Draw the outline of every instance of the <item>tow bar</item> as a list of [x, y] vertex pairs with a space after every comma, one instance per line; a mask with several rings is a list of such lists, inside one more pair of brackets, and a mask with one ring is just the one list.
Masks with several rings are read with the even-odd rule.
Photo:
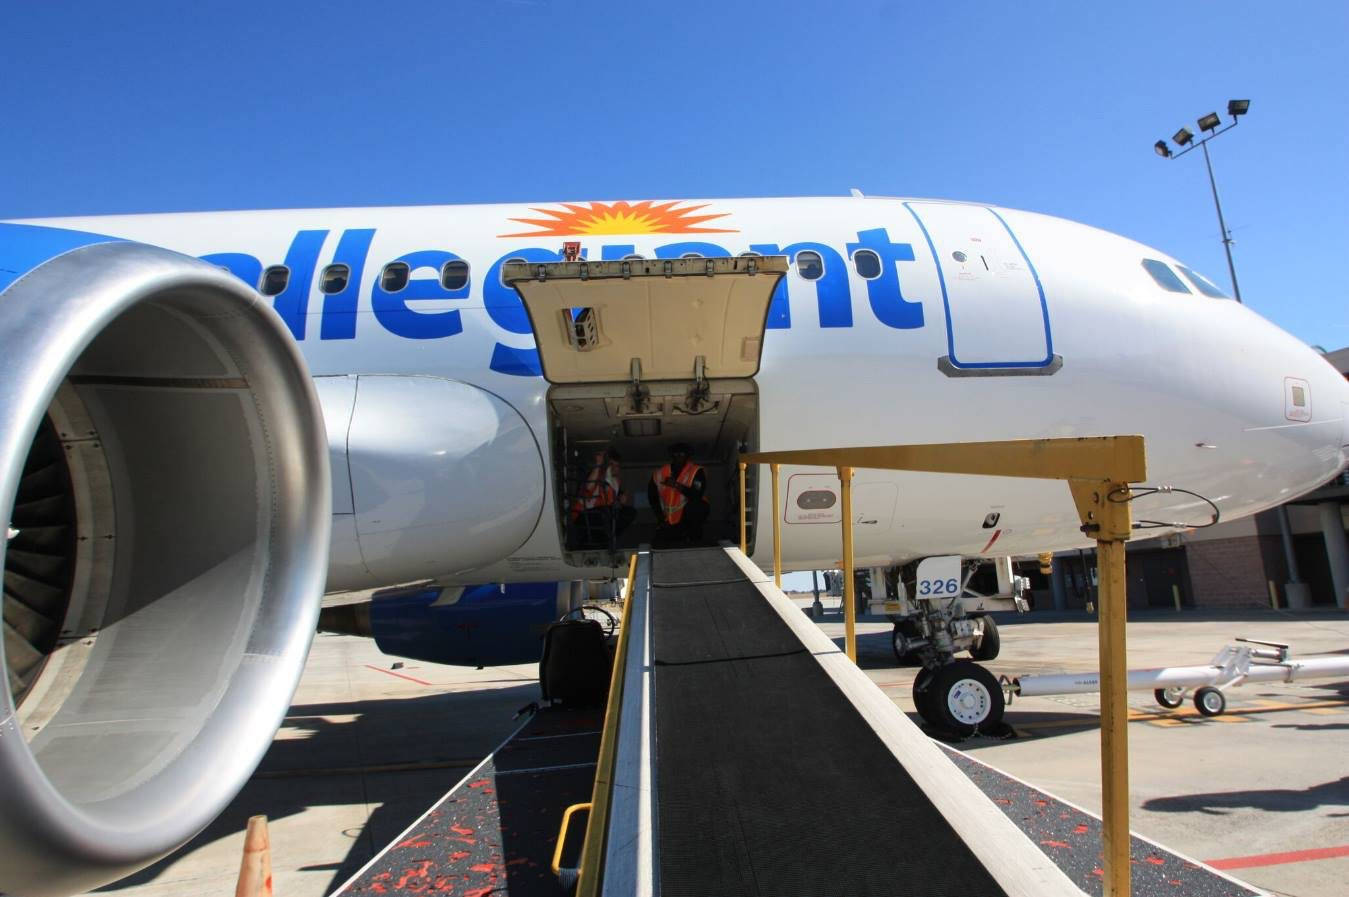
[[[1294, 660], [1288, 645], [1238, 637], [1238, 644], [1224, 646], [1208, 665], [1130, 670], [1127, 674], [1127, 689], [1132, 690], [1153, 690], [1157, 703], [1169, 709], [1177, 708], [1184, 702], [1187, 690], [1194, 689], [1193, 702], [1199, 714], [1211, 717], [1223, 713], [1226, 707], [1225, 690], [1251, 682], [1279, 681], [1292, 682], [1297, 679], [1334, 678], [1349, 675], [1349, 655], [1310, 657]], [[1017, 677], [1009, 681], [1001, 677], [1008, 705], [1017, 696], [1026, 697], [1099, 692], [1100, 673], [1091, 672]]]

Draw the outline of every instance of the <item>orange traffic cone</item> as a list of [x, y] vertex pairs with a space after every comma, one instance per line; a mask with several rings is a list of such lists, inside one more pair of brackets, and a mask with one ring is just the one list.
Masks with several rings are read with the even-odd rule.
[[273, 887], [270, 856], [270, 847], [266, 815], [251, 816], [248, 821], [239, 878], [236, 888], [235, 897], [273, 897]]

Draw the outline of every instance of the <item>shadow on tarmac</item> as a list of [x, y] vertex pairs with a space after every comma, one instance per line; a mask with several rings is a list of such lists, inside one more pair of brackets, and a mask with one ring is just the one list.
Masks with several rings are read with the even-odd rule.
[[[344, 883], [390, 841], [409, 826], [519, 726], [513, 712], [539, 698], [538, 682], [523, 680], [518, 687], [438, 693], [421, 696], [291, 706], [281, 730], [252, 778], [219, 817], [186, 845], [158, 862], [98, 891], [110, 893], [156, 881], [173, 864], [220, 839], [242, 832], [250, 816], [262, 814], [271, 822], [325, 806], [364, 806], [368, 812], [367, 820], [342, 832], [351, 841], [343, 861], [297, 867], [302, 871], [332, 870], [335, 874], [323, 891], [326, 895]], [[279, 846], [273, 833], [274, 854]]]
[[[1142, 804], [1144, 810], [1164, 812], [1197, 812], [1209, 815], [1226, 815], [1232, 810], [1250, 808], [1273, 812], [1296, 812], [1314, 810], [1323, 807], [1349, 807], [1349, 776], [1336, 781], [1323, 783], [1302, 790], [1274, 789], [1225, 792], [1174, 796], [1150, 799]], [[1328, 814], [1336, 818], [1349, 816], [1347, 812]]]

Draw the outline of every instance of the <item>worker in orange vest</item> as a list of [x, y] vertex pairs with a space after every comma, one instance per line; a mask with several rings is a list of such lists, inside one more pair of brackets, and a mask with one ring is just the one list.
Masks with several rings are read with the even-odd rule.
[[608, 542], [609, 533], [616, 537], [632, 522], [636, 513], [629, 495], [621, 487], [621, 455], [611, 447], [594, 455], [592, 466], [571, 505], [570, 516], [577, 535], [574, 541], [589, 547]]
[[706, 494], [706, 475], [702, 468], [691, 461], [692, 448], [686, 443], [680, 442], [670, 446], [670, 462], [656, 471], [648, 486], [648, 499], [658, 518], [657, 542], [699, 543], [702, 538], [703, 525], [708, 516], [710, 508]]

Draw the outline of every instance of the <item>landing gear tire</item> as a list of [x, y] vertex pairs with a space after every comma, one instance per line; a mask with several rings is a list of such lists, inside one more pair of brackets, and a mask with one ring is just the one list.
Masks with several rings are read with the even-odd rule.
[[970, 661], [959, 660], [937, 669], [927, 690], [930, 711], [937, 717], [932, 721], [962, 737], [972, 735], [980, 731], [988, 733], [1001, 723], [1005, 705], [1002, 690], [992, 673], [983, 667]]
[[930, 668], [924, 668], [918, 672], [913, 684], [912, 693], [913, 701], [916, 709], [922, 719], [929, 724], [935, 725], [940, 723], [934, 702], [935, 692], [932, 687], [937, 671]]
[[1195, 691], [1193, 700], [1195, 707], [1201, 715], [1208, 717], [1218, 716], [1224, 712], [1226, 704], [1225, 695], [1218, 689], [1211, 686], [1204, 686]]
[[1167, 689], [1154, 689], [1154, 697], [1157, 703], [1164, 708], [1173, 709], [1180, 707], [1184, 702], [1184, 688], [1169, 688]]
[[974, 660], [987, 661], [997, 658], [1000, 651], [1000, 636], [995, 622], [991, 616], [985, 614], [980, 616], [982, 631], [976, 643], [970, 650], [971, 656]]
[[919, 661], [911, 646], [913, 641], [920, 637], [914, 626], [906, 622], [895, 623], [892, 633], [892, 648], [897, 660], [900, 665], [911, 665]]

